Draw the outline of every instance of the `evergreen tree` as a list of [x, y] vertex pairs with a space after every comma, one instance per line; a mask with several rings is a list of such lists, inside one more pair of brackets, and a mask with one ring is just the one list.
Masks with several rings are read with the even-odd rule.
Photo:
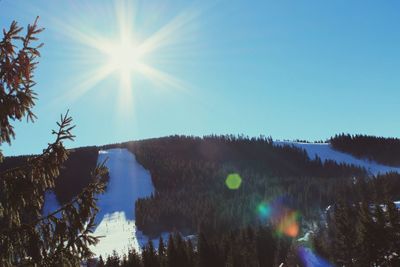
[[119, 267], [120, 263], [120, 258], [117, 252], [116, 253], [115, 249], [111, 255], [108, 255], [107, 260], [105, 265], [107, 266], [105, 267]]
[[177, 266], [189, 266], [189, 261], [187, 253], [186, 243], [182, 238], [180, 234], [176, 234], [175, 237], [177, 260]]
[[389, 251], [396, 254], [400, 256], [400, 212], [399, 210], [393, 202], [387, 200], [386, 204], [388, 216], [389, 231], [389, 235], [390, 241], [389, 240], [390, 247]]
[[188, 266], [196, 266], [196, 258], [195, 247], [193, 245], [191, 240], [189, 239], [187, 242], [187, 250], [188, 262]]
[[[372, 263], [377, 256], [377, 244], [375, 244], [375, 239], [373, 235], [376, 233], [376, 228], [375, 223], [373, 219], [369, 205], [365, 202], [360, 204], [359, 223], [357, 229], [357, 237], [356, 241], [358, 245], [358, 263], [361, 267], [362, 265], [367, 266], [368, 263]], [[353, 255], [354, 258], [357, 258], [356, 255]]]
[[353, 266], [353, 259], [357, 253], [358, 249], [356, 243], [357, 238], [356, 233], [355, 225], [356, 225], [355, 215], [357, 214], [353, 206], [347, 204], [341, 197], [338, 202], [335, 206], [333, 214], [333, 219], [328, 221], [329, 226], [331, 231], [330, 236], [332, 244], [332, 251], [333, 257], [338, 264], [338, 265]]
[[170, 234], [169, 237], [167, 247], [167, 266], [169, 267], [173, 267], [177, 266], [177, 254], [174, 239], [172, 234]]
[[163, 238], [160, 235], [159, 241], [158, 252], [157, 250], [159, 262], [162, 267], [166, 266], [166, 250]]
[[[44, 203], [44, 195], [46, 191], [54, 189], [56, 177], [60, 174], [60, 169], [68, 158], [68, 152], [63, 145], [63, 141], [75, 139], [71, 132], [74, 127], [71, 119], [66, 113], [57, 124], [59, 129], [53, 132], [56, 140], [46, 148], [41, 155], [31, 157], [21, 166], [5, 170], [0, 173], [0, 266], [25, 265], [52, 266], [75, 266], [92, 255], [88, 247], [99, 240], [91, 234], [94, 228], [94, 218], [97, 211], [95, 195], [104, 191], [104, 184], [100, 181], [106, 177], [106, 169], [101, 166], [94, 170], [91, 184], [76, 197], [52, 213], [43, 217], [41, 213]], [[4, 30], [0, 46], [0, 145], [5, 142], [10, 144], [15, 135], [13, 126], [11, 122], [25, 118], [32, 121], [36, 118], [32, 111], [35, 104], [36, 94], [32, 88], [35, 84], [33, 75], [37, 63], [37, 59], [40, 55], [39, 49], [43, 44], [37, 44], [38, 35], [43, 29], [38, 27], [37, 18], [32, 25], [28, 25], [26, 34], [22, 35], [22, 29], [14, 20], [8, 30]], [[3, 160], [3, 156], [0, 150], [0, 165]]]
[[120, 262], [120, 267], [129, 267], [128, 263], [128, 259], [126, 254], [124, 254]]
[[259, 226], [257, 233], [256, 242], [256, 249], [258, 262], [260, 267], [272, 267], [274, 263], [275, 254], [276, 248], [276, 242], [273, 237], [271, 229]]
[[130, 250], [129, 250], [128, 254], [127, 265], [129, 267], [141, 267], [142, 265], [142, 261], [140, 256], [138, 252], [134, 249]]
[[101, 255], [100, 255], [97, 265], [97, 267], [105, 267], [105, 264], [103, 259]]
[[211, 266], [211, 258], [212, 256], [210, 252], [210, 247], [208, 243], [204, 234], [202, 233], [200, 233], [198, 237], [198, 249], [199, 265], [200, 267], [204, 267]]
[[158, 259], [152, 240], [149, 240], [148, 244], [144, 248], [142, 252], [142, 256], [143, 262], [144, 267], [160, 267]]

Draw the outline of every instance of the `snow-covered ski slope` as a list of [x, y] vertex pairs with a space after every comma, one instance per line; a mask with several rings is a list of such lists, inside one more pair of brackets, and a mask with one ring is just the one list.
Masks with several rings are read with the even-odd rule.
[[[140, 231], [136, 229], [135, 220], [135, 203], [137, 199], [149, 196], [154, 192], [154, 189], [149, 171], [143, 168], [136, 160], [134, 155], [126, 149], [109, 149], [100, 151], [97, 160], [98, 164], [103, 163], [107, 158], [106, 165], [109, 171], [110, 178], [108, 183], [106, 192], [98, 196], [97, 204], [99, 211], [95, 221], [97, 225], [93, 235], [101, 237], [99, 243], [91, 248], [97, 257], [101, 255], [104, 257], [113, 253], [114, 249], [120, 255], [127, 254], [128, 250], [133, 248], [140, 252], [142, 247], [148, 243], [149, 238]], [[44, 215], [49, 214], [60, 208], [54, 192], [46, 192], [45, 197], [45, 204], [42, 211]], [[158, 248], [158, 243], [159, 239], [153, 239], [154, 246]], [[163, 233], [162, 237], [167, 240], [169, 233]]]
[[134, 155], [126, 149], [111, 149], [99, 152], [98, 163], [102, 163], [107, 158], [106, 165], [108, 167], [110, 177], [106, 192], [99, 196], [97, 204], [99, 208], [99, 212], [96, 217], [97, 227], [93, 235], [102, 237], [97, 245], [91, 248], [97, 256], [101, 255], [105, 256], [111, 254], [114, 250], [120, 255], [128, 252], [129, 249], [134, 248], [138, 251], [148, 242], [148, 238], [136, 229], [135, 220], [135, 203], [137, 199], [149, 196], [154, 192], [154, 189], [149, 171], [143, 168], [136, 160]]
[[400, 167], [393, 167], [380, 164], [373, 161], [366, 160], [357, 158], [349, 154], [341, 152], [335, 150], [327, 143], [305, 143], [282, 141], [274, 141], [274, 145], [292, 145], [296, 147], [304, 149], [307, 153], [310, 158], [313, 159], [317, 156], [323, 161], [328, 160], [333, 160], [339, 163], [343, 163], [352, 164], [357, 166], [364, 167], [369, 173], [373, 175], [382, 174], [389, 172], [400, 172]]

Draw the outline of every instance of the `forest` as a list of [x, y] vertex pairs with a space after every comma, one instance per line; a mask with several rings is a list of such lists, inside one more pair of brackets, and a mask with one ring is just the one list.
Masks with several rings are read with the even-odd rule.
[[379, 163], [384, 164], [391, 166], [400, 166], [400, 139], [396, 138], [389, 138], [364, 135], [359, 134], [355, 135], [346, 134], [342, 133], [334, 136], [330, 139], [330, 143], [334, 149], [354, 155], [355, 157], [362, 158], [375, 161]]
[[241, 266], [261, 267], [284, 266], [318, 266], [322, 267], [345, 266], [363, 267], [368, 266], [400, 266], [400, 240], [400, 211], [392, 201], [388, 200], [389, 195], [383, 195], [375, 189], [384, 189], [382, 181], [389, 178], [382, 176], [371, 181], [359, 180], [349, 189], [361, 202], [348, 201], [347, 194], [340, 194], [336, 203], [327, 210], [315, 231], [310, 231], [308, 238], [297, 239], [283, 235], [276, 231], [273, 225], [269, 223], [250, 226], [234, 230], [223, 232], [217, 237], [199, 232], [196, 237], [184, 238], [178, 233], [170, 235], [167, 242], [160, 238], [159, 245], [156, 249], [151, 241], [144, 247], [141, 253], [131, 249], [127, 255], [119, 255], [114, 253], [105, 258], [101, 257], [95, 261], [97, 266], [118, 267], [165, 267], [196, 266], [200, 267]]
[[213, 240], [201, 232], [195, 239], [185, 239], [179, 233], [171, 234], [167, 240], [160, 239], [158, 247], [155, 247], [151, 241], [144, 247], [141, 253], [132, 250], [126, 255], [117, 255], [115, 252], [104, 259], [100, 258], [97, 263], [99, 267], [107, 266], [108, 267], [164, 267], [197, 266], [201, 267], [238, 266], [258, 266], [262, 267], [273, 266], [277, 266], [282, 262], [286, 262], [286, 257], [292, 248], [292, 239], [277, 236], [269, 226], [249, 227], [239, 230], [224, 233], [220, 240]]
[[[334, 202], [336, 194], [352, 183], [353, 177], [363, 177], [367, 174], [360, 168], [330, 161], [322, 162], [319, 158], [309, 159], [305, 151], [291, 146], [275, 146], [271, 138], [262, 137], [254, 138], [239, 136], [209, 136], [203, 137], [172, 136], [163, 138], [132, 142], [108, 146], [116, 146], [128, 148], [136, 155], [137, 161], [150, 171], [156, 192], [152, 197], [140, 200], [136, 204], [136, 225], [148, 235], [155, 236], [164, 231], [179, 231], [186, 234], [201, 231], [208, 233], [219, 233], [223, 231], [241, 228], [258, 222], [257, 207], [264, 203], [272, 205], [278, 202], [289, 210], [298, 211], [301, 215], [300, 222], [306, 217], [306, 222], [320, 217], [320, 210]], [[229, 174], [237, 174], [241, 179], [241, 186], [236, 190], [231, 190], [225, 183]]]
[[[322, 162], [319, 158], [309, 159], [305, 151], [293, 146], [275, 146], [269, 137], [250, 138], [239, 136], [209, 136], [203, 137], [171, 136], [163, 138], [135, 141], [98, 147], [87, 147], [70, 150], [70, 155], [56, 181], [55, 193], [61, 203], [67, 202], [90, 182], [90, 169], [96, 166], [98, 150], [119, 147], [127, 148], [134, 153], [137, 159], [151, 174], [156, 193], [151, 197], [139, 200], [135, 205], [136, 223], [139, 229], [150, 236], [155, 236], [164, 231], [175, 232], [173, 236], [162, 242], [161, 248], [154, 248], [151, 242], [140, 253], [132, 250], [128, 255], [111, 255], [107, 258], [100, 259], [99, 266], [141, 266], [145, 267], [182, 266], [277, 266], [283, 261], [289, 266], [306, 266], [300, 256], [312, 253], [339, 265], [356, 256], [345, 255], [344, 251], [355, 251], [354, 244], [368, 250], [367, 242], [375, 242], [373, 248], [379, 247], [369, 262], [384, 262], [390, 253], [396, 253], [398, 247], [391, 237], [400, 235], [398, 216], [392, 202], [400, 199], [400, 174], [394, 173], [369, 178], [363, 169], [330, 161]], [[28, 156], [5, 158], [1, 168], [11, 168], [27, 160]], [[240, 177], [241, 182], [237, 189], [229, 188], [226, 182], [230, 174]], [[369, 231], [375, 231], [377, 236], [386, 238], [384, 242], [368, 239]], [[366, 260], [361, 253], [356, 254], [358, 263], [351, 266], [364, 266]], [[307, 232], [313, 233], [306, 243], [295, 241]], [[294, 229], [289, 231], [281, 226], [288, 221]], [[379, 214], [386, 223], [377, 224], [375, 218]], [[376, 203], [386, 203], [387, 210]], [[184, 239], [188, 235], [192, 235], [191, 239]], [[315, 250], [309, 251], [309, 246]]]
[[[57, 199], [61, 205], [62, 204], [66, 203], [78, 195], [78, 193], [90, 183], [91, 171], [93, 171], [97, 165], [98, 148], [93, 146], [94, 147], [84, 147], [69, 150], [69, 157], [61, 168], [60, 174], [56, 180], [54, 189]], [[22, 165], [36, 156], [32, 155], [27, 155], [25, 156], [21, 156], [5, 157], [4, 160], [0, 166], [0, 172]]]

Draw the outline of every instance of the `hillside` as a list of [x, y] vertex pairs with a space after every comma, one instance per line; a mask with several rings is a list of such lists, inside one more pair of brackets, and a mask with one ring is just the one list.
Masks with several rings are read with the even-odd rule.
[[[314, 159], [317, 157], [322, 161], [328, 160], [332, 160], [338, 163], [343, 163], [347, 164], [361, 167], [365, 169], [370, 175], [374, 175], [383, 174], [390, 172], [400, 172], [400, 167], [394, 167], [389, 164], [381, 163], [374, 161], [373, 157], [370, 157], [371, 159], [364, 157], [357, 157], [350, 153], [342, 152], [338, 150], [330, 143], [312, 143], [290, 142], [274, 142], [274, 144], [281, 145], [291, 145], [301, 149], [305, 150], [310, 159]], [[367, 148], [364, 150], [368, 150]]]
[[[194, 234], [200, 231], [212, 238], [251, 225], [257, 225], [273, 218], [278, 223], [290, 214], [296, 214], [292, 222], [298, 230], [288, 232], [294, 237], [299, 237], [312, 221], [318, 221], [322, 210], [336, 201], [338, 195], [346, 195], [349, 201], [356, 201], [360, 197], [359, 186], [354, 184], [355, 178], [365, 182], [365, 191], [370, 192], [381, 190], [382, 194], [369, 194], [377, 201], [383, 202], [383, 198], [388, 196], [394, 200], [400, 199], [400, 176], [395, 173], [385, 173], [399, 170], [372, 161], [358, 159], [351, 155], [334, 150], [327, 144], [287, 142], [274, 142], [268, 138], [249, 138], [230, 136], [209, 136], [204, 138], [180, 136], [169, 137], [95, 147], [74, 149], [60, 177], [55, 191], [58, 200], [65, 201], [89, 182], [87, 174], [92, 167], [108, 158], [106, 165], [110, 171], [110, 179], [106, 193], [99, 196], [96, 235], [105, 236], [94, 251], [97, 255], [109, 255], [114, 249], [121, 253], [133, 246], [137, 251], [146, 243], [149, 237], [156, 238], [163, 232], [172, 232], [177, 231], [185, 235]], [[45, 213], [59, 207], [54, 195], [50, 191], [46, 197]], [[231, 188], [227, 180], [232, 175], [239, 178], [240, 182], [237, 188]], [[26, 156], [6, 159], [7, 166], [26, 160]], [[285, 210], [285, 213], [269, 215], [265, 212], [270, 209]]]
[[[232, 136], [211, 136], [202, 138], [178, 136], [125, 143], [119, 145], [132, 151], [143, 166], [150, 171], [156, 192], [153, 197], [140, 200], [136, 203], [137, 224], [146, 234], [155, 235], [166, 230], [170, 231], [177, 229], [187, 234], [199, 230], [216, 233], [257, 223], [259, 219], [255, 212], [257, 206], [264, 202], [272, 202], [278, 199], [293, 210], [297, 210], [306, 218], [319, 218], [319, 210], [334, 201], [336, 194], [352, 183], [352, 177], [357, 176], [362, 177], [368, 174], [361, 168], [331, 161], [322, 162], [314, 159], [309, 159], [306, 152], [293, 146], [275, 146], [270, 138], [255, 138], [251, 139]], [[236, 190], [230, 190], [225, 183], [229, 174], [238, 174], [242, 180], [241, 186]]]
[[336, 135], [330, 139], [330, 143], [334, 149], [350, 154], [358, 158], [374, 161], [386, 165], [400, 167], [400, 139], [396, 138], [388, 138], [365, 135], [361, 135], [339, 134], [341, 135]]

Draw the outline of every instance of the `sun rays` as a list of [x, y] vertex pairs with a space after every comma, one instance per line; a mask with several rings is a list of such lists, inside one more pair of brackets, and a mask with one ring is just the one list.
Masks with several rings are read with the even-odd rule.
[[[151, 33], [144, 37], [138, 33], [135, 23], [135, 16], [137, 11], [131, 1], [116, 1], [113, 7], [116, 13], [108, 15], [107, 19], [113, 23], [113, 30], [95, 29], [88, 27], [82, 27], [83, 22], [66, 23], [56, 18], [52, 19], [52, 23], [72, 40], [79, 47], [74, 53], [73, 60], [78, 64], [84, 63], [93, 67], [80, 73], [81, 77], [75, 77], [73, 88], [62, 98], [75, 101], [94, 88], [103, 81], [111, 77], [116, 80], [118, 85], [111, 90], [117, 90], [116, 94], [119, 108], [131, 108], [134, 102], [134, 94], [137, 90], [141, 90], [137, 84], [135, 78], [140, 76], [152, 84], [154, 88], [171, 90], [175, 89], [182, 90], [188, 89], [188, 85], [177, 77], [157, 67], [157, 59], [164, 60], [162, 52], [167, 47], [169, 60], [180, 57], [182, 44], [188, 37], [189, 29], [194, 26], [200, 13], [198, 9], [186, 10], [163, 24], [153, 28]], [[163, 67], [167, 66], [164, 61]]]

